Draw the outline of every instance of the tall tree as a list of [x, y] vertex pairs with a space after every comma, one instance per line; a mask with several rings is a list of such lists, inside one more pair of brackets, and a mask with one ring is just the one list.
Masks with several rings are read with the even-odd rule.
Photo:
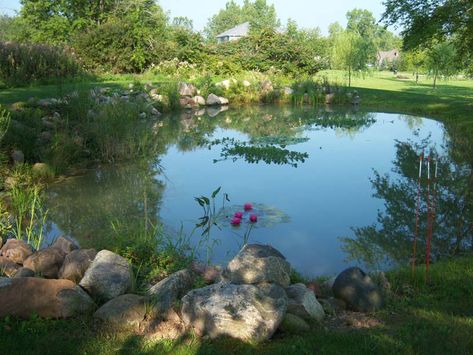
[[473, 4], [471, 0], [439, 0], [435, 1], [415, 0], [385, 0], [384, 4], [386, 8], [383, 17], [384, 22], [390, 25], [400, 25], [403, 29], [401, 33], [404, 40], [405, 49], [421, 47], [435, 39], [440, 41], [452, 37], [455, 41], [455, 45], [460, 56], [467, 57], [472, 61], [473, 55]]
[[457, 71], [457, 66], [455, 62], [455, 49], [453, 44], [448, 42], [441, 42], [432, 46], [427, 52], [427, 57], [426, 64], [430, 74], [434, 78], [433, 87], [435, 90], [438, 77], [441, 76], [444, 78], [452, 77]]
[[245, 22], [249, 22], [251, 26], [252, 31], [260, 32], [264, 29], [269, 29], [274, 30], [281, 25], [277, 16], [275, 6], [267, 4], [266, 0], [245, 0], [243, 6], [238, 5], [234, 0], [231, 0], [225, 4], [225, 8], [220, 10], [217, 14], [210, 18], [204, 31], [207, 39], [213, 41], [218, 34], [238, 25]]

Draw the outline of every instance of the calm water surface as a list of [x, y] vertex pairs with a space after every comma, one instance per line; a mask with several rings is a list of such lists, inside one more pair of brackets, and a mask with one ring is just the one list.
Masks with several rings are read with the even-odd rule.
[[[441, 175], [450, 178], [462, 169], [450, 163], [447, 153], [448, 139], [442, 124], [433, 120], [396, 114], [351, 112], [331, 112], [275, 107], [260, 107], [215, 113], [183, 114], [167, 116], [156, 128], [156, 139], [162, 140], [162, 149], [156, 156], [119, 166], [100, 167], [82, 176], [69, 179], [52, 187], [49, 192], [48, 203], [52, 225], [50, 236], [65, 232], [78, 239], [84, 247], [112, 248], [115, 238], [112, 225], [125, 224], [132, 228], [144, 219], [145, 213], [162, 222], [168, 235], [189, 235], [202, 212], [194, 197], [202, 195], [208, 196], [221, 185], [217, 206], [221, 207], [223, 192], [229, 195], [228, 209], [220, 220], [220, 227], [212, 230], [211, 239], [216, 240], [212, 248], [212, 262], [224, 263], [239, 249], [248, 226], [232, 227], [227, 216], [247, 202], [254, 204], [259, 221], [251, 231], [248, 241], [271, 244], [282, 252], [296, 269], [306, 275], [332, 274], [349, 265], [369, 263], [374, 267], [386, 267], [393, 263], [404, 263], [408, 260], [415, 219], [415, 198], [417, 191], [418, 154], [424, 149], [437, 157]], [[201, 232], [196, 230], [191, 237], [192, 246], [198, 246]], [[460, 187], [449, 194], [460, 201], [462, 192]], [[200, 247], [200, 257], [206, 259], [206, 247]], [[438, 228], [437, 233], [449, 233]]]

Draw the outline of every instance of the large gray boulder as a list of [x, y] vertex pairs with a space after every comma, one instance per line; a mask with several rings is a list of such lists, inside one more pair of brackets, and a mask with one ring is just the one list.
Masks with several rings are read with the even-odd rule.
[[213, 94], [209, 94], [209, 95], [206, 101], [206, 105], [209, 106], [224, 106], [229, 104], [229, 100], [225, 98], [217, 96], [218, 95]]
[[25, 242], [21, 240], [15, 239], [8, 239], [6, 243], [5, 243], [0, 251], [0, 255], [9, 258], [13, 262], [19, 264], [23, 264], [24, 260], [28, 258], [29, 256], [33, 254], [33, 249], [30, 245]]
[[96, 256], [79, 284], [82, 287], [94, 298], [100, 301], [107, 301], [126, 293], [132, 288], [132, 270], [130, 265], [126, 259], [108, 250], [101, 250]]
[[333, 291], [335, 297], [344, 301], [347, 303], [348, 307], [356, 311], [365, 312], [372, 312], [381, 308], [384, 302], [382, 294], [377, 286], [368, 275], [359, 268], [353, 267], [345, 270], [338, 275], [332, 287]]
[[284, 256], [278, 251], [269, 245], [247, 244], [241, 250], [234, 259], [230, 261], [225, 271], [223, 276], [229, 279], [232, 283], [239, 284], [256, 284], [264, 282], [275, 283], [283, 287], [288, 287], [290, 283], [290, 275], [291, 271], [290, 264], [286, 261]]
[[273, 284], [268, 284], [258, 287], [254, 285], [239, 285], [223, 282], [189, 292], [182, 300], [182, 318], [187, 326], [192, 326], [199, 336], [207, 335], [213, 338], [220, 336], [228, 336], [250, 342], [261, 342], [269, 339], [279, 326], [286, 312], [287, 304], [287, 297], [285, 291], [280, 286]]
[[147, 293], [152, 298], [155, 308], [159, 310], [161, 313], [165, 313], [172, 307], [173, 303], [184, 296], [188, 292], [191, 290], [193, 281], [192, 273], [188, 270], [185, 269], [177, 272], [160, 281], [149, 289]]
[[28, 318], [32, 315], [35, 314], [41, 317], [62, 318], [66, 318], [91, 311], [94, 307], [94, 303], [90, 297], [79, 287], [69, 280], [53, 280], [27, 277], [25, 278], [0, 278], [0, 317], [13, 316], [23, 318]]
[[36, 252], [30, 256], [24, 261], [23, 266], [46, 278], [54, 279], [58, 277], [58, 273], [64, 261], [65, 253], [61, 249], [54, 247], [43, 249]]
[[76, 284], [80, 282], [84, 275], [87, 270], [94, 259], [97, 253], [96, 249], [81, 249], [79, 250], [75, 250], [66, 256], [61, 268], [59, 271], [58, 277], [62, 279], [67, 279], [72, 281], [76, 283]]
[[289, 298], [288, 307], [287, 312], [302, 318], [306, 320], [313, 320], [322, 321], [325, 315], [324, 310], [322, 306], [317, 300], [313, 291], [308, 289], [304, 284], [300, 283], [289, 286], [290, 287], [286, 288], [286, 292]]
[[130, 328], [139, 329], [151, 316], [154, 311], [148, 299], [142, 296], [131, 294], [126, 294], [110, 300], [95, 312], [94, 317], [108, 326], [112, 328]]

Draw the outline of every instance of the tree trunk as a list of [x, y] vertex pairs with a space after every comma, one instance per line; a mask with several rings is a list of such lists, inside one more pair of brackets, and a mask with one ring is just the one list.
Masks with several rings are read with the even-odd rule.
[[438, 72], [438, 70], [435, 70], [434, 79], [433, 88], [436, 89], [436, 84]]
[[351, 66], [348, 67], [349, 79], [349, 88], [351, 88]]

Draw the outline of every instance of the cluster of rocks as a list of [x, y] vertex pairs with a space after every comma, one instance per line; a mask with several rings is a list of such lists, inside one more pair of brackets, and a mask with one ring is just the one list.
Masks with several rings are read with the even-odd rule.
[[208, 95], [207, 99], [199, 95], [199, 91], [193, 84], [181, 82], [179, 84], [180, 106], [185, 109], [198, 109], [205, 106], [225, 106], [229, 105], [229, 100], [223, 97], [220, 97], [212, 93]]
[[[312, 325], [322, 322], [325, 316], [334, 306], [334, 300], [339, 302], [338, 307], [347, 307], [357, 311], [370, 312], [379, 309], [383, 303], [383, 297], [377, 285], [364, 272], [357, 268], [347, 269], [338, 276], [322, 285], [333, 295], [332, 299], [325, 299], [308, 286], [301, 283], [291, 284], [291, 266], [282, 254], [271, 246], [254, 244], [244, 246], [223, 270], [215, 267], [196, 267], [179, 271], [153, 285], [143, 295], [131, 294], [133, 282], [132, 269], [126, 259], [107, 250], [100, 251], [80, 249], [72, 240], [60, 236], [52, 246], [35, 252], [28, 244], [11, 238], [0, 250], [0, 268], [8, 277], [0, 277], [0, 317], [6, 316], [29, 317], [32, 313], [42, 317], [65, 318], [94, 311], [94, 317], [104, 325], [114, 328], [127, 328], [155, 333], [163, 337], [176, 337], [191, 329], [200, 336], [216, 337], [227, 336], [251, 342], [259, 342], [269, 339], [277, 330], [297, 333], [310, 330]], [[201, 273], [209, 286], [192, 289], [196, 273]]]

